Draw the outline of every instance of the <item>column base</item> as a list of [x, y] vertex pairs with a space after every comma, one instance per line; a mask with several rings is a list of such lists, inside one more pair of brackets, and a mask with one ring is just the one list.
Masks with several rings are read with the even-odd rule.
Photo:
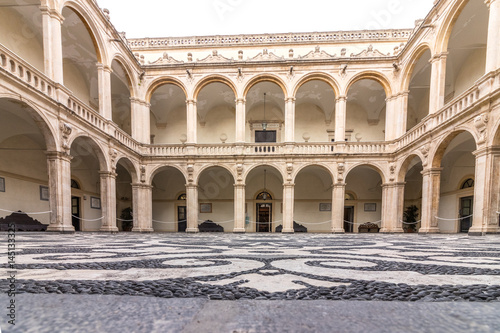
[[294, 233], [294, 229], [292, 228], [287, 229], [283, 228], [282, 231], [283, 234], [292, 234]]
[[244, 228], [234, 228], [233, 231], [233, 233], [240, 233], [238, 234], [246, 233], [246, 229]]
[[49, 232], [56, 232], [66, 234], [71, 234], [75, 233], [75, 231], [74, 226], [53, 226], [49, 225], [46, 231]]
[[344, 228], [333, 228], [331, 231], [332, 234], [345, 234], [345, 232]]
[[106, 227], [102, 227], [99, 231], [99, 232], [110, 233], [118, 233], [119, 231], [117, 227], [112, 227], [104, 226]]
[[199, 233], [199, 229], [197, 228], [187, 228], [186, 231], [186, 233]]
[[154, 229], [152, 228], [133, 228], [132, 231], [134, 233], [153, 233], [154, 231]]
[[419, 233], [420, 234], [435, 234], [440, 233], [440, 229], [437, 227], [432, 227], [428, 228], [420, 228]]
[[387, 228], [383, 228], [378, 232], [383, 233], [390, 234], [403, 233], [404, 233], [404, 230], [401, 228], [391, 229]]
[[477, 228], [473, 227], [470, 228], [468, 234], [470, 236], [484, 236], [488, 234], [499, 234], [500, 232], [500, 228], [495, 226], [490, 226], [492, 227], [486, 227], [482, 228], [482, 227]]

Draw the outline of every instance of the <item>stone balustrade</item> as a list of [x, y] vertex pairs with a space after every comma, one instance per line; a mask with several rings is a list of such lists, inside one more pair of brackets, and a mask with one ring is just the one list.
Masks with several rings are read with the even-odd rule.
[[103, 131], [106, 132], [106, 128], [107, 120], [103, 117], [96, 111], [91, 108], [74, 96], [69, 96], [68, 98], [67, 107], [83, 120]]

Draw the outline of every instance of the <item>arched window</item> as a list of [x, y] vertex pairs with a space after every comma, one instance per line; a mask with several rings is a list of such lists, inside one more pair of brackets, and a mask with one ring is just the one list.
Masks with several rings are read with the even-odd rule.
[[257, 196], [256, 199], [259, 200], [272, 200], [272, 196], [266, 191], [262, 191], [264, 192], [260, 192]]
[[471, 178], [469, 178], [463, 182], [460, 188], [460, 189], [464, 189], [473, 188], [474, 186], [474, 180]]
[[76, 180], [72, 179], [71, 180], [71, 188], [80, 189], [80, 186]]
[[177, 199], [179, 201], [185, 201], [186, 199], [186, 193], [183, 193], [179, 195]]

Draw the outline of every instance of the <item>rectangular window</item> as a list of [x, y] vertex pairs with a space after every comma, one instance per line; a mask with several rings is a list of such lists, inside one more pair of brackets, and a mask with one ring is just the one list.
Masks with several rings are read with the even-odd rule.
[[263, 131], [255, 131], [255, 143], [276, 143], [276, 131], [265, 131], [261, 130]]

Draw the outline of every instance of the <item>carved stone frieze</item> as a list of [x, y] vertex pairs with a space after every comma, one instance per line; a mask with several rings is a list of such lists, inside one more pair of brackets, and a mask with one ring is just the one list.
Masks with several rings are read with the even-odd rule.
[[231, 59], [224, 57], [221, 55], [219, 55], [217, 50], [213, 50], [211, 55], [209, 55], [206, 57], [200, 60], [201, 59], [197, 59], [197, 62], [202, 63], [219, 63], [230, 62], [234, 61], [231, 57]]
[[336, 57], [336, 55], [331, 55], [324, 51], [320, 50], [320, 46], [316, 46], [314, 51], [312, 51], [305, 55], [306, 56], [298, 57], [301, 59], [332, 59]]
[[478, 144], [482, 144], [486, 142], [487, 138], [487, 126], [489, 119], [487, 114], [483, 114], [476, 117], [475, 118], [473, 122], [475, 130], [478, 135], [479, 141], [478, 139]]
[[263, 52], [260, 53], [256, 56], [247, 60], [252, 61], [279, 61], [284, 59], [284, 57], [280, 57], [271, 52], [270, 54], [267, 49], [264, 49]]
[[62, 143], [61, 145], [67, 154], [69, 154], [71, 148], [69, 144], [69, 136], [71, 135], [72, 131], [72, 127], [68, 124], [63, 122], [63, 123], [60, 124], [60, 128], [62, 137]]
[[361, 52], [357, 54], [352, 53], [351, 56], [352, 57], [360, 58], [373, 57], [383, 57], [390, 56], [390, 53], [386, 54], [384, 54], [376, 49], [374, 50], [372, 45], [369, 45], [369, 47]]
[[153, 65], [170, 64], [181, 64], [185, 62], [181, 61], [175, 59], [167, 54], [167, 52], [164, 52], [162, 57], [157, 60], [153, 62], [149, 62], [149, 64]]

